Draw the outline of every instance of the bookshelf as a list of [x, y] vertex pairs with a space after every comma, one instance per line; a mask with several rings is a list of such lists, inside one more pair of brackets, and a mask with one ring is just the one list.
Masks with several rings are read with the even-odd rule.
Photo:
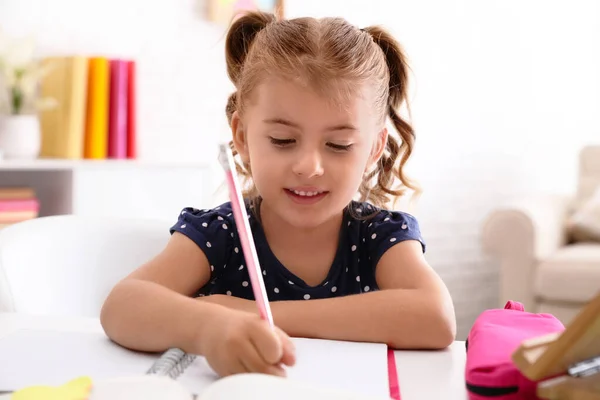
[[212, 205], [216, 188], [220, 184], [211, 172], [209, 164], [201, 163], [151, 162], [136, 160], [81, 160], [39, 159], [31, 161], [9, 160], [0, 160], [0, 187], [11, 186], [26, 186], [34, 189], [40, 202], [40, 216], [60, 215], [64, 214], [161, 219], [169, 221], [173, 220], [184, 206], [207, 207]]
[[0, 160], [0, 171], [21, 170], [72, 170], [78, 168], [95, 169], [140, 167], [147, 168], [166, 168], [175, 167], [202, 168], [209, 167], [205, 164], [201, 164], [164, 162], [148, 162], [137, 160], [86, 160], [47, 159], [25, 160]]

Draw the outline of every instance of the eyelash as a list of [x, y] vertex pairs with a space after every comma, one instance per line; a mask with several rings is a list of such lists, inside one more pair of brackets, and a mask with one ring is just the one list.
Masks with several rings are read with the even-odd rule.
[[294, 143], [294, 139], [279, 139], [271, 137], [269, 138], [272, 144], [279, 147], [284, 147], [286, 146]]
[[337, 151], [349, 151], [353, 145], [354, 144], [345, 145], [341, 145], [332, 143], [328, 143], [328, 146], [334, 150]]
[[[285, 147], [294, 143], [296, 141], [293, 139], [279, 139], [271, 137], [269, 138], [272, 144], [278, 147]], [[353, 145], [354, 144], [344, 145], [337, 144], [331, 143], [327, 143], [328, 146], [333, 150], [339, 152], [349, 151]]]

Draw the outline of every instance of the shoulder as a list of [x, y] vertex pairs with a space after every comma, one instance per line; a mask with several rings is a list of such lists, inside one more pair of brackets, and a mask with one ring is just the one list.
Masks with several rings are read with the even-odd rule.
[[179, 215], [178, 219], [180, 222], [189, 223], [193, 225], [198, 225], [202, 227], [206, 227], [210, 224], [229, 224], [234, 222], [231, 204], [228, 202], [213, 208], [207, 209], [199, 209], [191, 207], [183, 208]]
[[406, 212], [395, 210], [379, 209], [373, 216], [371, 220], [371, 230], [392, 230], [397, 229], [409, 231], [420, 231], [419, 223], [416, 217]]
[[203, 248], [206, 246], [209, 247], [216, 244], [221, 246], [232, 238], [236, 228], [231, 206], [230, 202], [208, 209], [199, 209], [191, 207], [187, 207], [182, 209], [178, 216], [175, 224], [171, 226], [170, 233], [179, 232], [187, 236]]
[[407, 240], [415, 240], [421, 243], [425, 252], [425, 242], [422, 236], [420, 226], [417, 218], [409, 213], [397, 210], [382, 209], [365, 202], [352, 202], [350, 209], [351, 217], [361, 221], [361, 232], [368, 241], [374, 245], [380, 245], [384, 243], [391, 244], [398, 243]]
[[391, 210], [377, 207], [367, 202], [363, 202], [353, 201], [348, 208], [352, 219], [368, 222], [372, 226], [393, 226], [399, 223], [404, 223], [418, 228], [418, 223], [417, 218], [409, 213], [397, 210]]

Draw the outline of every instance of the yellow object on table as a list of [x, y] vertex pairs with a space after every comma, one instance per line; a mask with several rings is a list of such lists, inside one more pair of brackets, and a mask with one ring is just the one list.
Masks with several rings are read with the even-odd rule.
[[80, 377], [70, 381], [63, 385], [55, 387], [51, 386], [33, 386], [21, 389], [13, 393], [10, 398], [12, 400], [87, 400], [90, 395], [92, 387], [92, 380], [88, 377]]

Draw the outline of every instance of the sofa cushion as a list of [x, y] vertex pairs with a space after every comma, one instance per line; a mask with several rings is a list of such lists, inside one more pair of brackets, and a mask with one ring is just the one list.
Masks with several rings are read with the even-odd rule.
[[587, 146], [582, 149], [579, 159], [579, 171], [577, 197], [575, 206], [578, 208], [582, 206], [593, 194], [596, 188], [600, 186], [600, 145], [596, 145], [594, 146]]
[[546, 301], [559, 301], [580, 303], [590, 301], [600, 290], [600, 244], [592, 243], [579, 243], [560, 248], [557, 252], [540, 263], [536, 271], [534, 290], [536, 297]]
[[599, 185], [592, 196], [586, 201], [583, 204], [570, 218], [567, 225], [567, 228], [572, 239], [578, 242], [589, 241], [595, 241], [600, 243], [600, 185]]

